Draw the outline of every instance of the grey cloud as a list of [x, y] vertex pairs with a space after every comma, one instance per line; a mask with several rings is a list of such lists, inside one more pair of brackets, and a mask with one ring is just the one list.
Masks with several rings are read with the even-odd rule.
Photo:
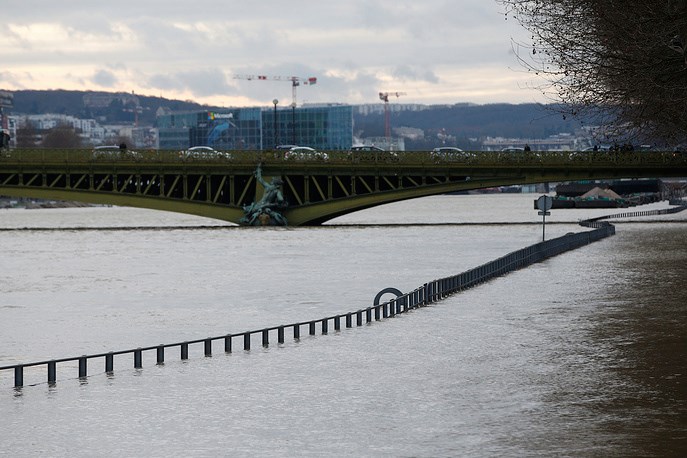
[[424, 81], [432, 83], [438, 83], [439, 79], [432, 71], [407, 65], [401, 65], [394, 68], [392, 72], [393, 76], [401, 80], [420, 81]]
[[196, 96], [203, 97], [232, 94], [236, 91], [229, 85], [225, 76], [219, 69], [211, 69], [209, 70], [198, 70], [184, 71], [172, 74], [158, 74], [151, 76], [148, 80], [148, 85], [151, 89], [190, 91]]
[[95, 73], [91, 79], [91, 81], [100, 86], [105, 87], [113, 87], [117, 84], [118, 80], [115, 74], [108, 70], [100, 70]]
[[3, 71], [5, 72], [0, 72], [0, 84], [8, 85], [6, 87], [16, 87], [22, 89], [26, 88], [26, 81], [31, 82], [32, 78], [30, 74], [16, 74], [18, 73]]
[[[191, 92], [198, 97], [236, 94], [268, 104], [274, 98], [291, 100], [291, 88], [289, 82], [241, 81], [232, 79], [231, 74], [250, 74], [316, 76], [319, 83], [313, 88], [298, 88], [298, 101], [332, 101], [375, 100], [378, 91], [399, 89], [403, 82], [442, 84], [452, 72], [480, 72], [484, 68], [502, 66], [504, 70], [517, 64], [509, 53], [510, 41], [494, 2], [482, 0], [349, 0], [345, 2], [314, 2], [310, 0], [265, 0], [238, 4], [234, 2], [190, 3], [179, 0], [120, 0], [116, 2], [70, 1], [69, 6], [37, 0], [3, 0], [4, 25], [0, 24], [0, 34], [37, 24], [61, 24], [72, 38], [69, 44], [80, 43], [83, 35], [95, 35], [94, 47], [65, 46], [65, 53], [47, 51], [40, 40], [18, 43], [15, 36], [14, 47], [29, 45], [35, 48], [21, 53], [0, 49], [5, 71], [20, 74], [41, 64], [47, 68], [46, 74], [61, 75], [70, 72], [92, 84], [113, 88], [132, 84], [157, 90]], [[29, 77], [16, 78], [13, 87], [32, 85]], [[384, 85], [377, 76], [395, 76], [395, 81]], [[126, 68], [115, 68], [111, 62], [126, 62]], [[347, 76], [325, 76], [329, 74], [343, 74]]]

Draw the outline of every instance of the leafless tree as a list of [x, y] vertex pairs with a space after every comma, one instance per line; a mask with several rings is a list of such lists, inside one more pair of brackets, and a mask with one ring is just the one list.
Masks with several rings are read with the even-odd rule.
[[562, 103], [563, 111], [572, 115], [596, 116], [597, 122], [607, 127], [609, 132], [620, 132], [665, 144], [687, 142], [687, 0], [496, 0], [505, 7], [507, 19], [515, 18], [531, 33], [531, 43], [515, 43], [518, 56], [525, 68], [542, 76], [542, 91], [554, 101]]
[[47, 148], [77, 148], [81, 147], [82, 141], [78, 134], [71, 126], [65, 125], [59, 125], [49, 130], [44, 136], [41, 145], [41, 146]]

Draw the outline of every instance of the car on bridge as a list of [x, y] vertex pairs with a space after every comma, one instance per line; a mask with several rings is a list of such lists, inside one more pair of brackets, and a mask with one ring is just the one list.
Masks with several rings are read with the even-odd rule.
[[313, 148], [301, 146], [296, 146], [291, 148], [284, 153], [284, 160], [311, 161], [328, 161], [329, 157], [327, 153], [322, 152], [318, 151]]
[[96, 160], [138, 160], [142, 159], [142, 154], [136, 151], [128, 149], [124, 143], [120, 145], [104, 145], [95, 147], [92, 152], [92, 158]]
[[207, 146], [195, 146], [179, 152], [179, 157], [183, 160], [192, 160], [196, 159], [205, 160], [214, 160], [218, 159], [223, 160], [228, 160], [233, 158], [230, 153], [215, 150], [214, 148]]
[[434, 162], [438, 163], [445, 162], [466, 162], [475, 157], [474, 153], [466, 152], [459, 148], [455, 147], [437, 147], [431, 151], [430, 155]]

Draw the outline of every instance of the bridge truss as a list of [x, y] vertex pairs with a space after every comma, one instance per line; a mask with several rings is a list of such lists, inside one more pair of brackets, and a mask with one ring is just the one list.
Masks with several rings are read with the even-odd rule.
[[262, 151], [231, 151], [223, 157], [190, 159], [181, 157], [174, 151], [143, 151], [135, 157], [111, 158], [94, 158], [91, 150], [46, 150], [4, 150], [0, 155], [0, 195], [130, 206], [188, 213], [237, 223], [244, 214], [243, 207], [261, 198], [262, 187], [255, 177], [255, 169], [261, 163], [263, 178], [280, 177], [284, 182], [284, 195], [290, 206], [283, 212], [291, 225], [315, 225], [347, 213], [385, 203], [443, 193], [505, 185], [598, 179], [678, 177], [687, 176], [687, 156], [670, 152], [609, 153], [533, 152], [516, 153], [488, 152], [467, 153], [458, 157], [437, 157], [428, 152], [387, 153], [367, 152], [328, 152], [328, 160], [285, 160], [282, 152]]

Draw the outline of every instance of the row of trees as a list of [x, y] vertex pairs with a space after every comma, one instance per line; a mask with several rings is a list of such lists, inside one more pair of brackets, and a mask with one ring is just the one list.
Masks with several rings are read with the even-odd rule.
[[526, 68], [542, 77], [542, 91], [554, 101], [563, 104], [564, 113], [595, 119], [597, 123], [607, 126], [608, 136], [616, 136], [621, 132], [656, 143], [677, 144], [687, 142], [687, 0], [496, 0], [505, 6], [507, 18], [516, 18], [531, 34], [531, 43], [515, 43], [519, 59]]

